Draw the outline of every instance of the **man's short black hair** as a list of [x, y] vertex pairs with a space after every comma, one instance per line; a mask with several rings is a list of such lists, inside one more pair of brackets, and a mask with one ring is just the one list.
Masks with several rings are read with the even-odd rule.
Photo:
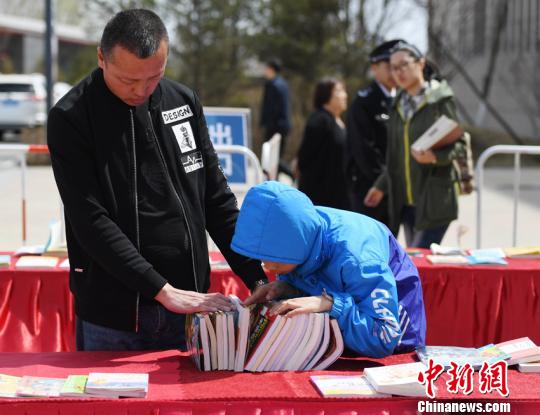
[[273, 69], [276, 73], [280, 73], [281, 69], [281, 64], [279, 60], [277, 59], [271, 59], [266, 63], [267, 67], [269, 67]]
[[168, 43], [168, 34], [165, 25], [158, 15], [149, 10], [143, 9], [131, 9], [119, 12], [108, 22], [103, 32], [100, 43], [100, 47], [104, 56], [109, 57], [114, 46], [120, 46], [124, 48], [141, 59], [146, 58], [155, 54], [159, 48], [163, 39]]

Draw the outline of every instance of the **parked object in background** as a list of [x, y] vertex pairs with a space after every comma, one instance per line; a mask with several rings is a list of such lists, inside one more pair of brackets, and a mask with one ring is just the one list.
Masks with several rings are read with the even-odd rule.
[[[0, 74], [0, 142], [6, 131], [19, 131], [25, 128], [32, 128], [44, 125], [46, 118], [46, 78], [41, 74]], [[54, 86], [54, 94], [53, 103], [57, 102], [71, 87], [68, 83], [58, 82]]]

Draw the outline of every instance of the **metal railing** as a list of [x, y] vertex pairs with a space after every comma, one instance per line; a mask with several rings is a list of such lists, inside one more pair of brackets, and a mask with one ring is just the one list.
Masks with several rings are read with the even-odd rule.
[[22, 241], [23, 245], [26, 245], [27, 239], [27, 200], [26, 193], [27, 195], [26, 180], [27, 169], [26, 154], [47, 154], [49, 153], [47, 145], [29, 144], [2, 144], [0, 147], [0, 156], [14, 159], [18, 162], [21, 169], [21, 204], [22, 226]]
[[[27, 187], [26, 183], [27, 169], [26, 154], [49, 154], [47, 145], [19, 144], [0, 144], [0, 157], [2, 157], [16, 160], [21, 168], [21, 190], [22, 242], [23, 246], [26, 245], [27, 239]], [[231, 188], [239, 192], [245, 193], [252, 186], [264, 181], [264, 174], [258, 158], [249, 148], [238, 145], [216, 145], [214, 147], [217, 153], [238, 154], [244, 155], [253, 168], [254, 177], [244, 185], [237, 185], [231, 184]], [[63, 223], [63, 214], [61, 218]]]
[[517, 228], [518, 208], [519, 190], [521, 174], [521, 154], [536, 155], [540, 155], [540, 146], [501, 145], [495, 145], [485, 150], [479, 157], [475, 171], [476, 176], [477, 194], [476, 225], [476, 247], [480, 248], [481, 244], [482, 224], [481, 218], [483, 185], [484, 175], [484, 165], [490, 157], [496, 154], [505, 154], [514, 155], [513, 194], [514, 198], [513, 203], [513, 238], [512, 240], [513, 246], [516, 246], [517, 240]]
[[253, 167], [255, 176], [252, 184], [248, 183], [242, 187], [248, 188], [255, 184], [261, 183], [264, 179], [264, 174], [260, 163], [258, 158], [249, 148], [239, 145], [214, 145], [214, 148], [217, 153], [238, 154], [244, 155], [248, 160], [248, 161]]

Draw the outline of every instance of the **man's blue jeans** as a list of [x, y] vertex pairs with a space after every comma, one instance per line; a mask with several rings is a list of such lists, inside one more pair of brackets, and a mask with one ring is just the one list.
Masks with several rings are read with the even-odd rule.
[[128, 350], [147, 350], [186, 349], [185, 340], [185, 315], [173, 313], [166, 309], [159, 303], [153, 304], [141, 304], [139, 308], [139, 332], [128, 332], [97, 325], [77, 318], [76, 325], [76, 332], [77, 350], [81, 351]]

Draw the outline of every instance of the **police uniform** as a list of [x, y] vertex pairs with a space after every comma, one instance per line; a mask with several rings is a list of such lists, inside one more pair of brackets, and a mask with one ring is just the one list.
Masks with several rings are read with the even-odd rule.
[[374, 81], [366, 88], [359, 91], [353, 101], [349, 110], [347, 118], [348, 151], [349, 159], [347, 169], [347, 175], [350, 181], [350, 194], [352, 210], [372, 217], [384, 223], [388, 223], [388, 206], [385, 197], [377, 207], [371, 209], [363, 204], [365, 196], [384, 167], [386, 148], [386, 129], [385, 124], [388, 119], [389, 107], [389, 100], [384, 93], [378, 83]]
[[[384, 167], [385, 161], [387, 134], [385, 124], [389, 117], [389, 112], [392, 102], [392, 98], [388, 92], [383, 90], [381, 86], [377, 81], [373, 81], [368, 87], [359, 91], [352, 102], [347, 115], [347, 139], [348, 157], [346, 170], [349, 183], [349, 192], [351, 208], [353, 211], [367, 215], [388, 225], [388, 207], [386, 195], [377, 207], [371, 208], [364, 205], [364, 198]], [[384, 60], [389, 61], [389, 50], [400, 40], [393, 40], [381, 44], [370, 53], [370, 63], [376, 63]]]

